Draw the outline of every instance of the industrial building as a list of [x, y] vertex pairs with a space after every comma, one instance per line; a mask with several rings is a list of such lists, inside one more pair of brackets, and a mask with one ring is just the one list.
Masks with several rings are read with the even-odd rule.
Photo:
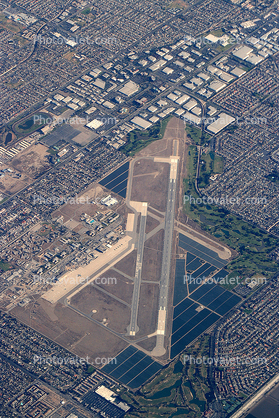
[[215, 134], [219, 132], [234, 121], [235, 121], [235, 118], [234, 118], [229, 115], [225, 113], [222, 113], [218, 115], [218, 119], [217, 119], [207, 127], [207, 130], [212, 133]]
[[139, 85], [134, 82], [130, 80], [118, 91], [123, 94], [129, 97], [134, 94], [139, 90]]

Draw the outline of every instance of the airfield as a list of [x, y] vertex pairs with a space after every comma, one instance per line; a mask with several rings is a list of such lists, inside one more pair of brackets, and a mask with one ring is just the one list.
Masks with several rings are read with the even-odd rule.
[[[183, 201], [183, 178], [187, 154], [188, 142], [183, 121], [173, 117], [168, 124], [163, 139], [154, 142], [137, 154], [134, 158], [119, 167], [98, 182], [101, 186], [125, 200], [125, 233], [120, 240], [88, 265], [67, 273], [49, 289], [24, 308], [16, 307], [12, 312], [26, 323], [81, 357], [116, 357], [117, 362], [103, 366], [101, 370], [134, 390], [142, 385], [233, 307], [240, 302], [241, 298], [213, 283], [205, 283], [211, 277], [219, 278], [227, 275], [225, 268], [232, 256], [230, 249], [179, 220], [178, 213]], [[87, 278], [78, 284], [69, 282], [70, 277]], [[189, 274], [194, 278], [204, 278], [195, 284], [185, 279]], [[95, 282], [98, 277], [108, 278], [102, 283]], [[109, 278], [116, 279], [109, 283]]]

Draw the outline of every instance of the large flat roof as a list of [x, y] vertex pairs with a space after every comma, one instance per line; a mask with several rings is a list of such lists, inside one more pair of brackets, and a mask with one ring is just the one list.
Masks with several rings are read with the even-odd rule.
[[244, 60], [245, 59], [247, 58], [249, 54], [253, 51], [253, 49], [247, 46], [244, 46], [239, 49], [233, 52], [233, 55], [239, 58]]
[[101, 120], [95, 119], [93, 120], [86, 125], [88, 127], [92, 129], [97, 129], [103, 125], [103, 122], [99, 121]]
[[226, 83], [222, 82], [222, 81], [215, 80], [213, 81], [209, 84], [208, 88], [216, 92], [220, 91], [222, 89], [225, 87], [226, 87]]
[[184, 115], [181, 117], [185, 120], [187, 120], [191, 123], [193, 123], [199, 125], [201, 122], [201, 118], [187, 111], [186, 111]]
[[217, 118], [214, 122], [207, 126], [207, 130], [215, 134], [219, 132], [235, 120], [235, 118], [234, 118], [229, 115], [225, 113], [222, 113], [218, 115], [218, 120]]
[[127, 96], [130, 96], [135, 93], [139, 90], [139, 85], [134, 82], [130, 80], [130, 81], [127, 82], [119, 91], [123, 94]]
[[134, 117], [131, 121], [131, 122], [140, 127], [144, 129], [150, 128], [149, 127], [153, 124], [149, 122], [142, 118], [138, 116]]
[[165, 63], [166, 64], [167, 61], [162, 59], [160, 60], [159, 60], [153, 64], [149, 67], [151, 71], [155, 71], [162, 67]]

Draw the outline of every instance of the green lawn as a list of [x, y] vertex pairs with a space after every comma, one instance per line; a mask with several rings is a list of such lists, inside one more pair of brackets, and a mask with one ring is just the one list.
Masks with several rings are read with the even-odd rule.
[[154, 141], [158, 140], [163, 138], [164, 134], [167, 124], [172, 117], [170, 116], [155, 124], [147, 130], [142, 130], [136, 129], [130, 132], [127, 136], [127, 143], [120, 148], [121, 151], [128, 156], [133, 156], [142, 149]]
[[[234, 275], [237, 273], [241, 276], [249, 277], [257, 273], [269, 278], [275, 273], [279, 265], [268, 256], [279, 244], [279, 240], [257, 227], [246, 222], [223, 207], [205, 204], [190, 203], [189, 196], [195, 199], [199, 197], [196, 192], [195, 187], [195, 178], [197, 159], [197, 151], [195, 146], [189, 146], [187, 166], [187, 176], [184, 180], [184, 190], [188, 200], [184, 203], [184, 211], [188, 216], [199, 224], [201, 228], [225, 243], [231, 248], [237, 251], [240, 255], [229, 263], [228, 268]], [[199, 186], [206, 186], [205, 179], [216, 171], [220, 172], [222, 168], [222, 161], [216, 156], [210, 154], [202, 155], [203, 167], [200, 174]]]
[[0, 271], [3, 270], [1, 271], [5, 271], [9, 270], [10, 266], [9, 264], [2, 261], [0, 261]]
[[273, 170], [270, 174], [265, 177], [270, 181], [275, 183], [279, 183], [279, 172], [277, 170]]
[[80, 13], [87, 15], [89, 14], [91, 9], [90, 8], [89, 6], [88, 8], [87, 8], [81, 11], [83, 12]]
[[[29, 134], [39, 129], [45, 125], [46, 125], [46, 122], [51, 120], [52, 119], [50, 115], [45, 113], [42, 113], [38, 112], [38, 114], [30, 116], [30, 117], [19, 121], [14, 127], [15, 132], [19, 134]], [[36, 123], [34, 123], [35, 115], [36, 117]]]
[[206, 143], [210, 138], [211, 136], [207, 133], [204, 132], [202, 137], [202, 133], [201, 129], [192, 124], [186, 123], [186, 127], [185, 127], [187, 134], [187, 136], [191, 139], [194, 144], [198, 145], [202, 145]]
[[226, 32], [222, 31], [222, 29], [217, 29], [219, 30], [214, 30], [209, 33], [219, 38], [223, 36], [225, 33]]
[[[179, 416], [197, 418], [201, 417], [206, 408], [206, 395], [211, 392], [207, 376], [207, 366], [204, 364], [191, 364], [186, 361], [183, 353], [179, 359], [175, 360], [159, 373], [157, 377], [138, 391], [134, 393], [123, 390], [119, 396], [133, 408], [125, 417], [133, 417], [152, 418], [161, 417], [170, 418]], [[209, 336], [203, 336], [196, 342], [194, 346], [186, 350], [185, 355], [191, 355], [195, 357], [209, 356]]]
[[214, 174], [221, 174], [223, 171], [223, 158], [217, 155], [213, 152], [206, 152], [208, 153], [202, 155], [201, 157], [200, 164], [200, 176], [198, 184], [200, 189], [209, 185], [209, 180], [211, 175]]

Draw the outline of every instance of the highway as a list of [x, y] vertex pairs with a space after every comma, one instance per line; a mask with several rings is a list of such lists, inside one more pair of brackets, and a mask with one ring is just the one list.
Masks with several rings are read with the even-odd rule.
[[276, 386], [277, 383], [278, 385], [279, 379], [279, 375], [276, 375], [257, 392], [252, 396], [252, 398], [247, 401], [237, 412], [232, 415], [232, 418], [237, 418], [244, 417], [252, 407], [254, 407], [263, 397], [263, 396]]
[[164, 339], [166, 323], [168, 299], [168, 295], [170, 272], [171, 263], [172, 245], [174, 226], [175, 209], [176, 187], [178, 158], [174, 157], [170, 157], [170, 173], [168, 190], [165, 223], [165, 229], [162, 262], [162, 266], [160, 282], [159, 305], [158, 317], [157, 334], [156, 346], [153, 351], [153, 354], [158, 356], [163, 355], [165, 351], [164, 344]]
[[133, 292], [132, 301], [130, 326], [129, 324], [128, 331], [129, 335], [134, 336], [139, 329], [137, 323], [138, 310], [140, 291], [141, 282], [142, 266], [144, 247], [145, 238], [145, 234], [147, 215], [147, 203], [142, 203], [143, 209], [141, 212], [141, 216], [139, 233], [138, 242], [137, 255], [135, 275]]

